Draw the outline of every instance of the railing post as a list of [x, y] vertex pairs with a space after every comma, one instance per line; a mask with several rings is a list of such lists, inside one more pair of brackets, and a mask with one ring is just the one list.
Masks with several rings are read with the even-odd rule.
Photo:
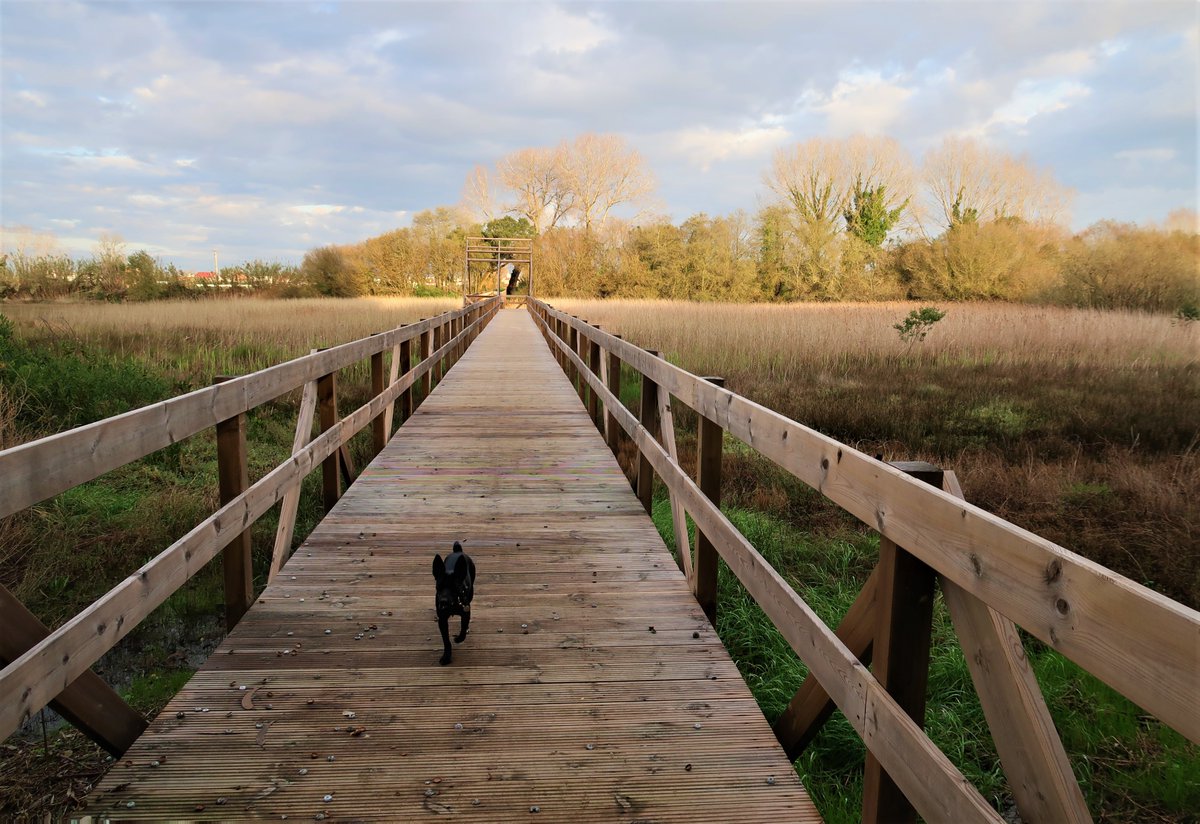
[[[220, 502], [222, 506], [234, 499], [249, 487], [246, 441], [246, 414], [242, 413], [218, 423], [216, 427], [219, 492]], [[251, 531], [247, 529], [239, 534], [224, 547], [223, 552], [225, 616], [227, 629], [231, 631], [253, 602], [253, 578], [251, 544]], [[230, 378], [220, 375], [214, 382], [219, 383]]]
[[[579, 379], [578, 371], [573, 361], [568, 358], [568, 375], [572, 384], [578, 391], [582, 401], [583, 395], [582, 389], [577, 386]], [[573, 326], [569, 326], [568, 341], [569, 349], [578, 355], [578, 330]]]
[[[384, 354], [382, 350], [372, 354], [370, 362], [372, 393], [373, 398], [382, 394], [385, 387]], [[387, 417], [382, 409], [379, 414], [372, 420], [373, 445], [375, 454], [380, 453], [386, 445], [390, 433], [387, 430]]]
[[[607, 389], [611, 392], [615, 399], [612, 403], [620, 403], [621, 375], [621, 361], [616, 352], [609, 350], [607, 354]], [[621, 430], [613, 411], [610, 409], [606, 411], [605, 427], [606, 440], [615, 457], [619, 455], [620, 447], [620, 434]], [[621, 335], [615, 335], [619, 340]]]
[[[639, 422], [652, 436], [659, 430], [656, 422], [658, 403], [658, 385], [650, 375], [642, 374], [639, 410]], [[646, 455], [639, 450], [637, 463], [636, 486], [636, 493], [648, 515], [653, 513], [653, 487], [654, 475], [652, 466]], [[646, 350], [650, 355], [657, 357], [659, 352], [652, 350]]]
[[[432, 335], [430, 330], [426, 329], [420, 336], [420, 348], [419, 361], [425, 361], [432, 355]], [[420, 380], [422, 391], [418, 405], [424, 401], [432, 391], [432, 368], [423, 374]], [[426, 320], [422, 317], [421, 321]]]
[[[880, 536], [879, 579], [875, 614], [876, 626], [872, 657], [873, 675], [920, 728], [924, 725], [934, 593], [935, 571], [888, 539]], [[916, 822], [916, 810], [868, 749], [865, 763], [862, 820], [868, 824], [887, 822]], [[942, 470], [922, 462], [905, 462], [892, 464], [903, 471], [940, 489], [942, 485]]]
[[[438, 351], [443, 344], [443, 326], [440, 322], [435, 324], [432, 330], [430, 356]], [[439, 357], [432, 365], [429, 374], [433, 377], [431, 390], [441, 383], [441, 370], [442, 358]]]
[[[697, 485], [715, 506], [720, 507], [723, 431], [720, 425], [700, 414], [698, 428], [697, 453]], [[696, 534], [694, 570], [694, 589], [697, 600], [714, 628], [716, 627], [717, 608], [718, 557], [714, 546], [701, 529], [697, 528]], [[720, 387], [724, 387], [724, 378], [706, 376], [706, 380]]]
[[[338, 422], [338, 414], [336, 390], [336, 371], [319, 378], [317, 384], [318, 407], [320, 432], [324, 433]], [[324, 510], [329, 513], [340, 497], [340, 476], [341, 449], [337, 448], [322, 463], [322, 491]]]
[[[599, 343], [592, 339], [588, 339], [588, 365], [591, 372], [599, 379], [601, 364], [601, 349]], [[600, 406], [598, 394], [589, 387], [588, 406], [589, 413], [594, 423], [601, 432], [603, 432], [603, 422], [600, 416]], [[593, 327], [598, 330], [601, 328], [597, 325]]]
[[[406, 339], [399, 344], [399, 377], [402, 377], [411, 370], [411, 339]], [[401, 425], [411, 417], [413, 409], [413, 390], [411, 386], [400, 394], [399, 400], [400, 404], [400, 419], [398, 425]]]

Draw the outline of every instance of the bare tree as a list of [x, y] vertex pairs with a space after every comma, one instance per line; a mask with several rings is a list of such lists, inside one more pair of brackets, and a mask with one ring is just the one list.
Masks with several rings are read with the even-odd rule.
[[467, 176], [464, 184], [462, 196], [462, 208], [482, 223], [486, 223], [497, 217], [500, 211], [493, 194], [494, 188], [492, 176], [484, 166], [478, 164]]
[[857, 187], [884, 192], [883, 205], [890, 210], [900, 207], [911, 197], [914, 183], [913, 163], [906, 151], [893, 139], [880, 136], [857, 135], [843, 140], [816, 138], [776, 151], [772, 168], [766, 175], [765, 183], [792, 207], [798, 220], [809, 233], [832, 238], [842, 226], [843, 214]]
[[641, 202], [654, 192], [656, 184], [640, 153], [628, 147], [623, 139], [616, 135], [588, 133], [578, 136], [565, 156], [564, 177], [572, 198], [572, 209], [586, 230], [604, 223], [612, 209], [620, 204]]
[[1016, 218], [1035, 223], [1050, 223], [1065, 218], [1070, 192], [1047, 171], [1038, 170], [1026, 157], [1015, 157], [970, 138], [948, 137], [924, 156], [923, 175], [932, 209], [946, 228], [960, 223], [983, 222], [1006, 218]]
[[502, 158], [497, 165], [497, 176], [501, 183], [515, 194], [515, 201], [507, 206], [506, 210], [528, 218], [539, 234], [554, 227], [572, 207], [572, 196], [564, 172], [565, 146], [520, 149]]

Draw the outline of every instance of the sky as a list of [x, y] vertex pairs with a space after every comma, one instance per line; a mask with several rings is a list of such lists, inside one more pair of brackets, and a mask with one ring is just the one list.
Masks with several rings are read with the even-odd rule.
[[354, 242], [407, 224], [420, 210], [459, 202], [467, 173], [521, 147], [554, 145], [585, 132], [616, 133], [641, 153], [658, 181], [655, 208], [678, 223], [696, 212], [755, 211], [771, 199], [762, 179], [776, 150], [819, 135], [889, 134], [917, 158], [947, 136], [972, 136], [1048, 170], [1075, 192], [1070, 222], [1078, 230], [1102, 218], [1153, 225], [1178, 208], [1197, 208], [1197, 77], [1200, 58], [1200, 6], [1192, 2], [611, 2], [603, 3], [213, 2], [76, 2], [0, 0], [0, 220], [6, 238], [84, 257], [110, 235], [187, 269], [210, 269], [216, 248], [222, 265], [255, 258], [296, 262], [313, 246]]

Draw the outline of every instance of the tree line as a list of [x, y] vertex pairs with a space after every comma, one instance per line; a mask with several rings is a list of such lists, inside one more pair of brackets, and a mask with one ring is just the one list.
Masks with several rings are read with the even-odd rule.
[[[469, 172], [460, 203], [419, 212], [407, 226], [355, 243], [310, 249], [299, 266], [253, 260], [224, 270], [219, 288], [256, 291], [281, 297], [449, 294], [494, 286], [496, 273], [464, 269], [463, 248], [467, 237], [533, 237], [537, 291], [543, 295], [745, 301], [921, 299], [1044, 301], [1072, 305], [1174, 312], [1200, 304], [1200, 239], [1194, 210], [1177, 210], [1162, 227], [1147, 227], [1103, 221], [1075, 234], [1063, 227], [1070, 194], [1047, 170], [968, 138], [947, 138], [917, 162], [895, 141], [885, 137], [817, 138], [779, 149], [762, 177], [771, 198], [753, 213], [696, 214], [677, 224], [653, 213], [654, 178], [641, 155], [617, 136], [587, 134], [554, 146], [523, 148]], [[73, 261], [59, 254], [8, 254], [0, 278], [0, 291], [46, 297], [65, 290], [133, 300], [213, 292], [141, 251], [128, 255], [103, 242], [91, 261]]]

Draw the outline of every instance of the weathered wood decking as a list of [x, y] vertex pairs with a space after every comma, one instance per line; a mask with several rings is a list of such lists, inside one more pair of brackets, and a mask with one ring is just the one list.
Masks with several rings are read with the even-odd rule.
[[[488, 822], [502, 819], [651, 821], [820, 820], [741, 678], [586, 412], [524, 311], [510, 310], [497, 318], [295, 554], [219, 649], [99, 785], [89, 801], [89, 814], [122, 818], [249, 818], [407, 820], [442, 813]], [[470, 635], [448, 667], [437, 666], [441, 647], [434, 619], [431, 560], [458, 539], [474, 559], [479, 573]]]

